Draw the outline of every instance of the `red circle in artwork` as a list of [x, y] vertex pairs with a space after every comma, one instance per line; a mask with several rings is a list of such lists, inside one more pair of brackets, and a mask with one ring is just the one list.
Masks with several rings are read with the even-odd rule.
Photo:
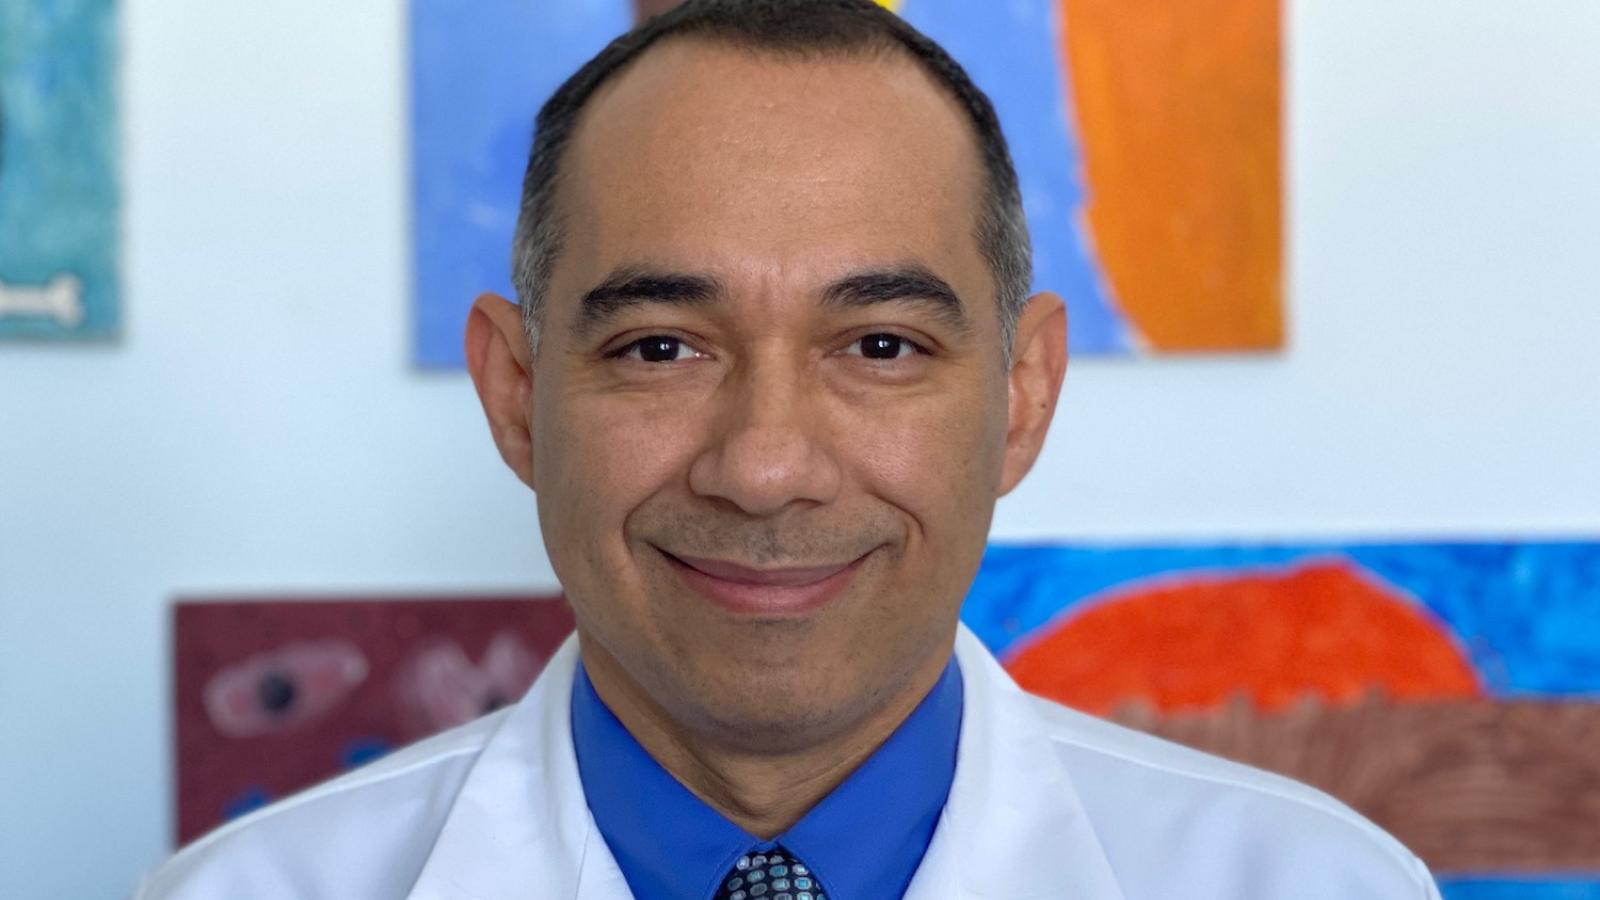
[[1334, 560], [1275, 572], [1214, 576], [1189, 573], [1109, 595], [1040, 634], [1008, 658], [1006, 667], [1024, 689], [1091, 713], [1105, 715], [1128, 703], [1144, 703], [1164, 712], [1214, 708], [1239, 695], [1261, 711], [1278, 711], [1307, 696], [1335, 706], [1357, 702], [1370, 690], [1398, 699], [1476, 698], [1483, 693], [1471, 664], [1446, 630], [1427, 611], [1352, 564]]

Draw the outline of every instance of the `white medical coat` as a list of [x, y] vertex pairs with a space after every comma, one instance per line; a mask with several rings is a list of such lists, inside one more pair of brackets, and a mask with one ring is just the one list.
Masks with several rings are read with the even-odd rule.
[[[955, 643], [965, 685], [957, 764], [949, 797], [928, 850], [905, 897], [915, 900], [999, 900], [1436, 900], [1439, 896], [1424, 866], [1391, 837], [1328, 796], [1292, 781], [1218, 759], [1078, 713], [1022, 692], [965, 626]], [[631, 894], [588, 809], [576, 766], [570, 727], [570, 695], [579, 653], [569, 638], [519, 704], [425, 741], [225, 826], [182, 851], [143, 881], [137, 900], [251, 900], [280, 897], [325, 900], [629, 900]]]

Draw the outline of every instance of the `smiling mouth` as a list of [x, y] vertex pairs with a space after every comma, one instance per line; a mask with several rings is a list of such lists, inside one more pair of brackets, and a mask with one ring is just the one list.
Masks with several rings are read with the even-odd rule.
[[723, 610], [739, 616], [765, 618], [790, 618], [808, 614], [826, 605], [847, 587], [872, 551], [848, 562], [819, 566], [768, 568], [753, 568], [726, 561], [688, 556], [678, 556], [657, 548], [688, 588]]

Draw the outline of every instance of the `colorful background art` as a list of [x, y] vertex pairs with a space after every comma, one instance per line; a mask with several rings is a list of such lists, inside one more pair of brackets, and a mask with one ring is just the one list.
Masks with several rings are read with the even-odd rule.
[[115, 116], [116, 13], [112, 0], [0, 0], [0, 338], [102, 337], [115, 333], [119, 324], [117, 267], [118, 201]]
[[[1068, 301], [1074, 352], [1100, 353], [1267, 350], [1283, 341], [1279, 0], [1222, 0], [1177, 4], [1153, 0], [880, 0], [947, 47], [995, 102], [1019, 169], [1035, 252], [1035, 284], [1060, 292]], [[411, 0], [411, 58], [417, 361], [423, 366], [460, 367], [464, 316], [473, 297], [487, 289], [510, 296], [509, 259], [520, 185], [537, 109], [563, 78], [641, 16], [671, 8], [678, 0], [568, 0], [564, 2]]]
[[1441, 544], [1435, 545], [1178, 548], [990, 547], [963, 616], [1027, 689], [1114, 720], [1309, 782], [1339, 797], [1399, 837], [1439, 873], [1449, 898], [1600, 898], [1600, 662], [1600, 544]]
[[[1395, 834], [1434, 867], [1450, 900], [1600, 898], [1600, 611], [1600, 543], [1115, 548], [991, 546], [962, 617], [1028, 689], [1125, 724], [1303, 780], [1332, 793]], [[175, 618], [179, 839], [188, 841], [216, 824], [415, 739], [469, 720], [521, 695], [573, 623], [558, 597], [445, 600], [349, 600], [180, 603]]]

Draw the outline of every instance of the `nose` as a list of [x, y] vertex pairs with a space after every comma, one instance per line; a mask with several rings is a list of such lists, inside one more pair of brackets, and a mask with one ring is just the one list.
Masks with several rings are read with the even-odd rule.
[[803, 366], [779, 360], [750, 363], [722, 384], [716, 401], [723, 406], [716, 412], [714, 431], [690, 468], [690, 488], [698, 495], [725, 500], [751, 516], [773, 516], [794, 503], [824, 504], [836, 498], [843, 475], [832, 452], [829, 425]]

